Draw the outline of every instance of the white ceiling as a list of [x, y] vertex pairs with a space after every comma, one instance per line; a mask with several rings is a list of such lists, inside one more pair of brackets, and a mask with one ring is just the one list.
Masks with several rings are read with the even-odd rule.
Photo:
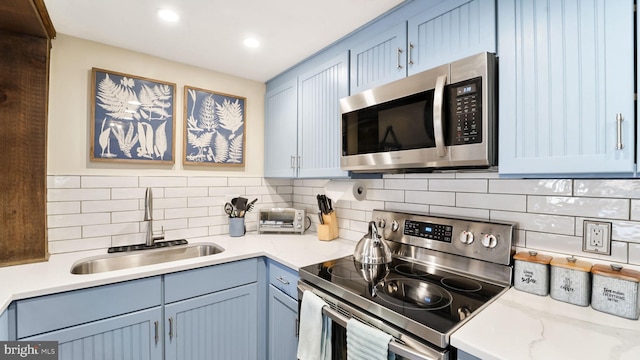
[[[46, 6], [56, 30], [60, 33], [132, 50], [187, 64], [264, 82], [399, 4], [402, 0], [159, 0], [44, 0]], [[156, 11], [161, 8], [170, 8], [179, 14], [180, 20], [176, 23], [167, 23], [157, 18]], [[255, 37], [262, 43], [259, 48], [246, 48], [242, 41], [249, 36]]]

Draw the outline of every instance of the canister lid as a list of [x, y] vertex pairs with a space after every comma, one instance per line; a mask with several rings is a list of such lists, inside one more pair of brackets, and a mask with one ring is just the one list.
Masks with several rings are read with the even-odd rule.
[[552, 258], [551, 256], [539, 254], [534, 251], [523, 251], [515, 254], [513, 259], [518, 260], [542, 264], [549, 264]]
[[593, 266], [591, 272], [595, 275], [600, 275], [614, 278], [624, 280], [636, 282], [640, 282], [640, 271], [631, 270], [622, 268], [622, 266], [613, 264], [609, 265], [597, 264]]
[[586, 272], [590, 272], [592, 268], [592, 264], [586, 261], [577, 260], [574, 256], [570, 257], [555, 257], [551, 260], [550, 265], [564, 268]]

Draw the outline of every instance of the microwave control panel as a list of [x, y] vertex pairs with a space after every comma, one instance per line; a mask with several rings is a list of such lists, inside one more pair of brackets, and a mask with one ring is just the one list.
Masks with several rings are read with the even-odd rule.
[[458, 145], [482, 143], [482, 79], [479, 77], [474, 79], [449, 85], [450, 111], [451, 116], [450, 141], [450, 145]]

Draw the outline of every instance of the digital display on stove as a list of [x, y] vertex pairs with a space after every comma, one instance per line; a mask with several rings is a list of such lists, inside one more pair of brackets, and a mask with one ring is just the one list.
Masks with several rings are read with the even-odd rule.
[[404, 235], [420, 237], [422, 238], [450, 243], [452, 238], [452, 233], [453, 227], [449, 225], [445, 225], [411, 220], [405, 220], [403, 233]]

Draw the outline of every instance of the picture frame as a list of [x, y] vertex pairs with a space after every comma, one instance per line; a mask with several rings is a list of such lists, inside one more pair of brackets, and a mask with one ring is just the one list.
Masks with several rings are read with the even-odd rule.
[[190, 86], [184, 86], [184, 114], [183, 165], [203, 165], [241, 167], [245, 166], [246, 118], [246, 98], [239, 96], [218, 92]]
[[168, 164], [175, 164], [175, 100], [176, 84], [98, 68], [92, 68], [91, 83], [91, 113], [90, 124], [91, 134], [90, 161]]

